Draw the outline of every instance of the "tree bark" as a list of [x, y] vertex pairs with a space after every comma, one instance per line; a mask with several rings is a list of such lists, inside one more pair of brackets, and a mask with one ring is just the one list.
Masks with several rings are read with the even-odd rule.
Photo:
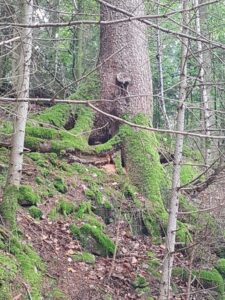
[[[23, 157], [24, 145], [25, 131], [28, 109], [28, 102], [18, 102], [16, 109], [16, 115], [14, 123], [14, 131], [12, 139], [12, 147], [9, 167], [6, 185], [4, 190], [3, 199], [0, 208], [1, 215], [7, 227], [12, 230], [16, 230], [16, 219], [17, 197], [17, 187], [20, 185], [22, 173]], [[20, 43], [17, 47], [18, 60], [17, 61], [17, 98], [23, 97], [24, 98], [29, 98], [29, 92], [30, 65], [32, 49], [32, 29], [26, 28], [19, 30], [18, 28], [18, 33], [20, 33]], [[28, 1], [24, 0], [19, 2], [18, 6], [18, 10], [20, 13], [18, 16], [18, 22], [32, 24], [33, 0]]]
[[[101, 90], [101, 99], [113, 100], [111, 104], [106, 104], [102, 103], [99, 107], [103, 110], [117, 116], [121, 116], [127, 114], [132, 117], [142, 112], [150, 119], [152, 115], [152, 87], [148, 48], [148, 43], [146, 35], [146, 25], [137, 21], [132, 21], [119, 24], [101, 25], [100, 31], [100, 52], [99, 61], [102, 65], [100, 70]], [[105, 142], [113, 136], [118, 129], [118, 125], [111, 120], [98, 115], [96, 115], [95, 128], [103, 128], [94, 132], [90, 138], [90, 143], [92, 144]], [[107, 2], [115, 6], [133, 13], [138, 16], [144, 14], [144, 5], [142, 0], [128, 0], [124, 1], [116, 0], [108, 0]], [[101, 8], [101, 21], [120, 19], [125, 16], [121, 13], [115, 11], [102, 3]], [[138, 95], [135, 97], [128, 97], [131, 95]]]
[[[173, 176], [172, 183], [172, 193], [169, 210], [169, 219], [167, 228], [166, 245], [166, 249], [167, 251], [164, 259], [160, 291], [160, 300], [165, 300], [170, 299], [171, 279], [172, 270], [173, 266], [174, 255], [177, 224], [177, 220], [179, 205], [178, 188], [180, 184], [180, 172], [182, 159], [183, 145], [183, 136], [178, 134], [176, 140], [176, 144], [174, 158]], [[185, 107], [185, 102], [187, 94], [187, 67], [188, 45], [188, 38], [182, 38], [181, 59], [181, 64], [180, 87], [178, 108], [177, 125], [177, 130], [184, 131]], [[188, 4], [189, 0], [182, 0], [183, 10], [183, 22], [182, 33], [186, 34], [188, 33], [186, 27], [183, 27], [188, 25], [188, 16], [187, 12]]]
[[[201, 41], [197, 41], [198, 56], [199, 70], [199, 80], [201, 87], [201, 96], [203, 109], [203, 127], [206, 135], [210, 136], [210, 132], [209, 130], [211, 126], [210, 117], [209, 96], [207, 86], [205, 85], [206, 79], [206, 66], [207, 62], [204, 62], [203, 50], [203, 46]], [[205, 161], [205, 165], [209, 165], [211, 153], [210, 140], [206, 138], [205, 143], [205, 155], [204, 153]], [[196, 31], [199, 36], [202, 34], [201, 28], [200, 15], [200, 11], [198, 7], [196, 10]], [[199, 0], [194, 0], [194, 4], [197, 8], [199, 4]]]

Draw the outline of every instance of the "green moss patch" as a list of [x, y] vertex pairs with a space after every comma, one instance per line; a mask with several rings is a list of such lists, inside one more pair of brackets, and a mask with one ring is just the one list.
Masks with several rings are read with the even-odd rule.
[[0, 213], [3, 218], [6, 225], [10, 230], [15, 231], [17, 228], [16, 219], [16, 215], [18, 196], [19, 192], [17, 187], [10, 185], [4, 189], [3, 198], [3, 200], [0, 205]]
[[199, 172], [197, 168], [193, 166], [189, 165], [182, 165], [181, 168], [181, 172], [180, 177], [181, 185], [184, 185], [190, 182], [199, 175]]
[[[165, 224], [168, 216], [163, 203], [161, 195], [161, 186], [165, 185], [166, 181], [164, 177], [164, 173], [160, 162], [157, 147], [157, 141], [154, 134], [146, 131], [134, 129], [126, 125], [122, 125], [120, 132], [120, 136], [123, 141], [123, 153], [125, 165], [131, 181], [146, 198], [150, 200], [148, 207], [149, 213], [144, 217], [144, 222], [146, 222], [146, 226], [152, 236], [160, 236], [160, 231], [159, 220]], [[139, 124], [146, 123], [145, 119], [139, 117], [134, 120]]]
[[93, 254], [86, 252], [81, 252], [79, 253], [78, 253], [72, 256], [73, 260], [77, 261], [78, 262], [84, 262], [88, 264], [94, 264], [95, 262], [95, 256]]
[[74, 211], [75, 213], [76, 208], [75, 204], [71, 202], [70, 202], [67, 200], [61, 199], [58, 204], [57, 209], [57, 211], [65, 216], [67, 216], [73, 213]]
[[[41, 299], [42, 276], [45, 267], [41, 259], [38, 255], [32, 248], [25, 244], [14, 236], [10, 236], [4, 235], [2, 247], [2, 251], [0, 251], [0, 292], [1, 290], [0, 299], [13, 299], [12, 298], [9, 291], [20, 289], [20, 284], [21, 280], [26, 283], [28, 287], [32, 297], [32, 299], [37, 300]], [[17, 278], [18, 274], [20, 279], [17, 284]]]
[[18, 202], [21, 206], [30, 206], [38, 204], [40, 202], [40, 198], [33, 190], [31, 186], [25, 185], [21, 185], [19, 189]]
[[215, 266], [215, 268], [221, 275], [225, 280], [225, 259], [223, 258], [222, 258], [218, 260]]
[[42, 211], [37, 207], [35, 206], [31, 206], [29, 209], [29, 213], [32, 217], [36, 219], [40, 219], [43, 215]]
[[95, 254], [103, 256], [111, 255], [114, 253], [115, 249], [115, 245], [113, 241], [101, 230], [95, 226], [93, 226], [89, 224], [85, 224], [80, 227], [78, 227], [75, 225], [71, 225], [70, 229], [72, 234], [76, 236], [81, 242], [83, 247], [92, 253]]
[[[213, 291], [217, 292], [218, 298], [216, 299], [223, 299], [220, 297], [224, 295], [224, 281], [220, 273], [215, 269], [209, 270], [210, 269], [206, 269], [204, 270], [193, 270], [192, 273], [192, 279], [194, 280], [193, 284], [197, 285], [200, 284], [200, 286], [206, 289], [210, 289]], [[173, 272], [173, 276], [175, 276], [181, 278], [185, 281], [187, 281], [189, 276], [189, 274], [188, 270], [181, 268], [174, 268]]]
[[63, 193], [63, 194], [67, 192], [68, 189], [66, 184], [65, 183], [64, 179], [60, 177], [56, 177], [54, 180], [53, 184], [55, 188], [58, 192]]

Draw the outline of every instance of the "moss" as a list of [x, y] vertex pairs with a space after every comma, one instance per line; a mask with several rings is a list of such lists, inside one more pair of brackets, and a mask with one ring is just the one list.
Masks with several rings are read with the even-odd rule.
[[57, 130], [52, 128], [36, 127], [27, 127], [26, 130], [26, 135], [43, 139], [51, 140], [53, 139], [57, 139], [58, 135], [58, 131]]
[[58, 127], [63, 127], [71, 114], [75, 113], [75, 106], [73, 105], [58, 104], [48, 108], [43, 112], [41, 112], [39, 116], [35, 117], [35, 121], [36, 120], [42, 123], [48, 123]]
[[85, 242], [89, 240], [85, 237], [92, 236], [98, 244], [102, 251], [105, 255], [112, 254], [114, 253], [115, 249], [115, 245], [111, 239], [106, 235], [98, 228], [96, 226], [92, 226], [89, 224], [83, 224], [85, 225], [81, 226], [80, 231], [81, 233], [85, 238]]
[[44, 182], [43, 178], [39, 177], [41, 176], [36, 176], [35, 181], [38, 185], [40, 185], [44, 184]]
[[25, 206], [30, 206], [35, 205], [40, 202], [40, 197], [35, 193], [34, 192], [31, 186], [25, 185], [21, 185], [19, 189], [18, 201], [20, 205]]
[[98, 153], [106, 152], [110, 150], [117, 145], [119, 145], [121, 143], [121, 139], [119, 135], [115, 135], [115, 136], [106, 142], [107, 143], [96, 145], [95, 148], [95, 152]]
[[70, 230], [73, 235], [77, 238], [81, 238], [81, 234], [80, 229], [77, 225], [73, 224], [70, 225]]
[[[215, 269], [210, 270], [208, 269], [206, 270], [193, 270], [192, 273], [192, 277], [194, 281], [195, 285], [196, 284], [200, 283], [201, 287], [205, 288], [206, 289], [210, 289], [216, 291], [218, 295], [218, 300], [224, 295], [224, 282], [222, 277], [219, 272]], [[185, 269], [176, 267], [178, 268], [174, 268], [172, 273], [173, 275], [174, 276], [184, 280], [185, 281], [187, 281], [189, 276], [189, 271]]]
[[48, 215], [48, 218], [51, 220], [56, 220], [58, 218], [59, 214], [57, 208], [53, 208]]
[[15, 279], [18, 272], [18, 268], [17, 261], [12, 255], [7, 255], [7, 254], [0, 251], [0, 286], [2, 282], [13, 282], [14, 278]]
[[133, 286], [136, 288], [143, 288], [149, 285], [149, 284], [145, 278], [146, 277], [144, 277], [141, 275], [137, 275], [133, 283]]
[[217, 269], [217, 271], [221, 274], [224, 279], [225, 279], [225, 259], [223, 258], [222, 258], [218, 260], [215, 266], [215, 269]]
[[148, 271], [150, 274], [152, 276], [156, 278], [160, 278], [160, 274], [159, 269], [160, 271], [161, 262], [156, 256], [154, 252], [149, 252], [151, 251], [147, 252], [147, 256], [149, 257], [148, 264]]
[[32, 217], [36, 219], [40, 219], [41, 218], [43, 214], [41, 210], [35, 206], [31, 206], [29, 209], [29, 212]]
[[[166, 180], [165, 179], [163, 170], [161, 166], [157, 149], [157, 141], [154, 134], [146, 131], [134, 129], [126, 125], [122, 125], [120, 132], [120, 135], [123, 142], [123, 154], [126, 168], [131, 181], [146, 198], [150, 200], [147, 208], [149, 213], [145, 215], [144, 221], [151, 235], [155, 236], [159, 236], [160, 231], [159, 220], [165, 224], [168, 216], [163, 203], [161, 195], [161, 185], [165, 185]], [[146, 124], [146, 120], [140, 116], [134, 119], [134, 121], [139, 124]]]
[[79, 207], [78, 211], [77, 211], [76, 215], [78, 218], [82, 218], [83, 216], [83, 215], [88, 213], [89, 215], [92, 211], [92, 206], [91, 202], [82, 202]]
[[88, 264], [94, 264], [95, 262], [95, 256], [93, 254], [86, 252], [81, 252], [79, 253], [78, 253], [72, 256], [73, 260], [77, 261], [78, 262], [84, 262]]
[[61, 193], [66, 193], [68, 189], [67, 186], [64, 181], [61, 177], [56, 177], [54, 180], [53, 184], [56, 190], [60, 192]]
[[[10, 275], [12, 281], [16, 275], [16, 268], [18, 269], [20, 276], [22, 276], [24, 282], [28, 283], [29, 289], [31, 293], [32, 299], [37, 300], [41, 299], [42, 272], [44, 271], [44, 265], [41, 259], [34, 250], [25, 244], [14, 236], [11, 236], [9, 239], [5, 240], [5, 246], [4, 251], [11, 253], [10, 257], [10, 263], [15, 265], [11, 268]], [[5, 258], [4, 261], [7, 262], [7, 258]], [[15, 284], [15, 281], [12, 282]], [[7, 269], [8, 271], [8, 266]], [[4, 298], [7, 299], [9, 298]]]
[[115, 249], [115, 245], [111, 239], [104, 233], [103, 234], [102, 230], [96, 227], [89, 224], [85, 224], [80, 227], [80, 229], [77, 225], [73, 224], [70, 227], [70, 229], [71, 233], [77, 237], [81, 242], [82, 246], [92, 253], [104, 256], [106, 256], [114, 253]]
[[50, 300], [69, 300], [68, 296], [62, 291], [60, 289], [56, 288], [54, 289], [50, 292], [47, 294], [45, 299]]
[[95, 226], [101, 230], [103, 230], [105, 228], [105, 224], [98, 220], [94, 214], [83, 214], [82, 219], [85, 222], [93, 226]]
[[143, 276], [138, 274], [135, 279], [133, 283], [133, 285], [135, 289], [138, 294], [148, 294], [150, 293], [150, 289], [148, 281]]
[[17, 229], [16, 216], [17, 205], [18, 195], [19, 194], [18, 189], [17, 187], [10, 185], [4, 189], [3, 198], [3, 200], [0, 205], [0, 214], [3, 218], [6, 225], [10, 230], [14, 231]]
[[180, 177], [181, 185], [184, 185], [188, 183], [193, 180], [193, 179], [199, 175], [198, 169], [196, 167], [189, 165], [182, 165], [181, 168], [181, 172]]
[[62, 199], [61, 199], [58, 204], [57, 211], [65, 216], [66, 216], [73, 213], [74, 212], [76, 208], [74, 204], [66, 200]]
[[117, 152], [115, 155], [114, 159], [113, 160], [115, 164], [116, 170], [119, 175], [124, 175], [126, 174], [124, 169], [122, 165], [121, 154], [121, 152]]
[[96, 183], [92, 182], [89, 187], [89, 188], [85, 190], [85, 196], [91, 200], [95, 201], [96, 203], [100, 205], [103, 204], [104, 200], [103, 202], [103, 196], [101, 190], [100, 192], [100, 188]]
[[[63, 105], [59, 104], [46, 110], [39, 115], [35, 120], [52, 124], [60, 128], [57, 130], [52, 128], [36, 127], [38, 126], [33, 127], [28, 124], [27, 128], [27, 132], [25, 140], [25, 146], [34, 151], [40, 151], [45, 143], [48, 150], [59, 154], [62, 150], [69, 149], [74, 149], [84, 151], [92, 151], [88, 144], [88, 137], [91, 131], [92, 126], [93, 122], [93, 111], [87, 107], [83, 106], [76, 107], [72, 105]], [[71, 116], [76, 119], [74, 128], [69, 130], [61, 129], [67, 122]]]
[[60, 290], [60, 289], [57, 288], [53, 290], [46, 295], [47, 298], [45, 299], [52, 300], [69, 300], [69, 298], [65, 293]]

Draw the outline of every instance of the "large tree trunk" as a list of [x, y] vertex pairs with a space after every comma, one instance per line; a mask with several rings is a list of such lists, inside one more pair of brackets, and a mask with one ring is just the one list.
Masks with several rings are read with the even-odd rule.
[[[20, 184], [22, 174], [23, 156], [25, 131], [28, 109], [28, 102], [18, 102], [16, 110], [16, 115], [14, 123], [14, 131], [12, 141], [12, 147], [9, 168], [6, 186], [2, 204], [1, 205], [1, 214], [7, 226], [13, 230], [15, 227], [15, 213], [16, 206], [14, 202], [17, 201], [14, 187], [18, 187]], [[18, 59], [17, 62], [17, 98], [29, 98], [30, 65], [32, 49], [32, 30], [28, 28], [18, 29], [21, 37], [20, 42], [17, 48]], [[33, 0], [28, 1], [24, 0], [19, 2], [17, 11], [19, 12], [18, 19], [18, 23], [32, 24]], [[12, 191], [11, 196], [12, 198], [9, 197], [10, 191]]]
[[[178, 134], [176, 140], [176, 144], [174, 158], [173, 176], [172, 183], [172, 194], [170, 202], [169, 213], [169, 218], [167, 230], [166, 243], [166, 252], [163, 264], [163, 268], [162, 275], [160, 291], [160, 300], [164, 300], [171, 299], [170, 291], [171, 285], [171, 276], [172, 272], [174, 255], [175, 245], [177, 226], [177, 220], [179, 205], [179, 193], [178, 188], [180, 184], [180, 172], [182, 160], [183, 144], [183, 135]], [[184, 131], [185, 107], [185, 102], [187, 94], [187, 67], [188, 45], [188, 38], [182, 38], [181, 58], [180, 79], [179, 104], [178, 102], [177, 130], [178, 131]], [[183, 4], [183, 25], [182, 32], [187, 35], [187, 29], [183, 26], [188, 26], [188, 12], [187, 14], [188, 2], [190, 0], [182, 0]]]
[[[126, 113], [132, 116], [143, 112], [150, 120], [152, 113], [152, 89], [147, 37], [146, 36], [146, 25], [137, 21], [131, 21], [118, 24], [110, 24], [101, 25], [100, 46], [100, 52], [99, 63], [102, 64], [100, 69], [101, 91], [101, 99], [113, 100], [112, 104], [108, 102], [100, 105], [101, 109], [114, 115], [121, 116]], [[100, 142], [104, 142], [111, 138], [115, 133], [118, 126], [108, 119], [97, 116], [96, 118], [95, 127], [103, 129], [94, 132], [89, 139], [91, 144]], [[109, 0], [106, 2], [116, 7], [133, 13], [138, 16], [144, 14], [144, 5], [142, 0], [128, 0], [124, 1], [116, 0]], [[106, 5], [101, 4], [101, 21], [110, 21], [123, 18], [124, 14], [116, 11]]]

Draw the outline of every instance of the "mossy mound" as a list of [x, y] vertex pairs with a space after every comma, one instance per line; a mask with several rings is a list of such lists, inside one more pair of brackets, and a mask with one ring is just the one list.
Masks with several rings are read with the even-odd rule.
[[[38, 116], [34, 118], [33, 122], [40, 124], [42, 126], [32, 126], [32, 119], [28, 123], [26, 131], [25, 146], [33, 151], [46, 152], [50, 152], [59, 153], [63, 150], [73, 149], [74, 150], [85, 151], [89, 152], [90, 148], [88, 144], [88, 136], [91, 130], [93, 121], [93, 112], [88, 108], [80, 105], [80, 106], [58, 104], [47, 109]], [[49, 128], [49, 125], [53, 125], [58, 128]]]
[[221, 275], [225, 280], [225, 259], [223, 258], [222, 258], [218, 260], [215, 266], [215, 268]]
[[37, 207], [35, 206], [31, 206], [29, 209], [29, 213], [31, 216], [32, 217], [36, 219], [40, 219], [43, 215], [42, 211]]
[[40, 202], [40, 198], [33, 190], [31, 186], [25, 185], [21, 185], [19, 189], [18, 199], [18, 203], [22, 206], [29, 206], [36, 205]]
[[63, 194], [67, 192], [68, 189], [66, 184], [63, 178], [59, 177], [56, 177], [54, 180], [53, 184], [55, 188], [58, 192], [63, 193]]
[[[200, 286], [206, 289], [209, 289], [217, 293], [217, 298], [218, 300], [222, 300], [224, 295], [224, 282], [223, 278], [219, 272], [215, 269], [204, 269], [200, 270], [193, 270], [192, 273], [193, 284], [198, 285], [200, 284]], [[175, 276], [181, 278], [185, 281], [187, 281], [189, 276], [189, 273], [187, 269], [179, 268], [174, 268], [173, 271], [173, 276]]]
[[9, 233], [5, 232], [4, 228], [0, 228], [0, 238], [1, 242], [0, 244], [1, 248], [0, 253], [0, 300], [12, 299], [11, 291], [20, 290], [21, 286], [21, 280], [17, 280], [17, 274], [29, 287], [29, 291], [32, 297], [32, 299], [37, 300], [41, 299], [41, 293], [42, 277], [44, 269], [44, 265], [41, 259], [33, 249], [15, 237], [9, 235]]
[[88, 264], [94, 264], [95, 262], [95, 256], [93, 254], [86, 252], [81, 252], [79, 253], [78, 253], [72, 256], [73, 260], [77, 261], [78, 262], [84, 262]]
[[70, 228], [72, 234], [80, 240], [83, 247], [93, 254], [96, 254], [102, 256], [112, 255], [114, 253], [115, 249], [115, 245], [113, 241], [101, 230], [95, 226], [93, 226], [89, 224], [85, 224], [80, 227], [77, 226], [73, 224]]
[[67, 216], [71, 214], [76, 211], [76, 207], [77, 208], [74, 203], [67, 201], [69, 200], [61, 199], [58, 204], [57, 209], [57, 211], [65, 216]]

